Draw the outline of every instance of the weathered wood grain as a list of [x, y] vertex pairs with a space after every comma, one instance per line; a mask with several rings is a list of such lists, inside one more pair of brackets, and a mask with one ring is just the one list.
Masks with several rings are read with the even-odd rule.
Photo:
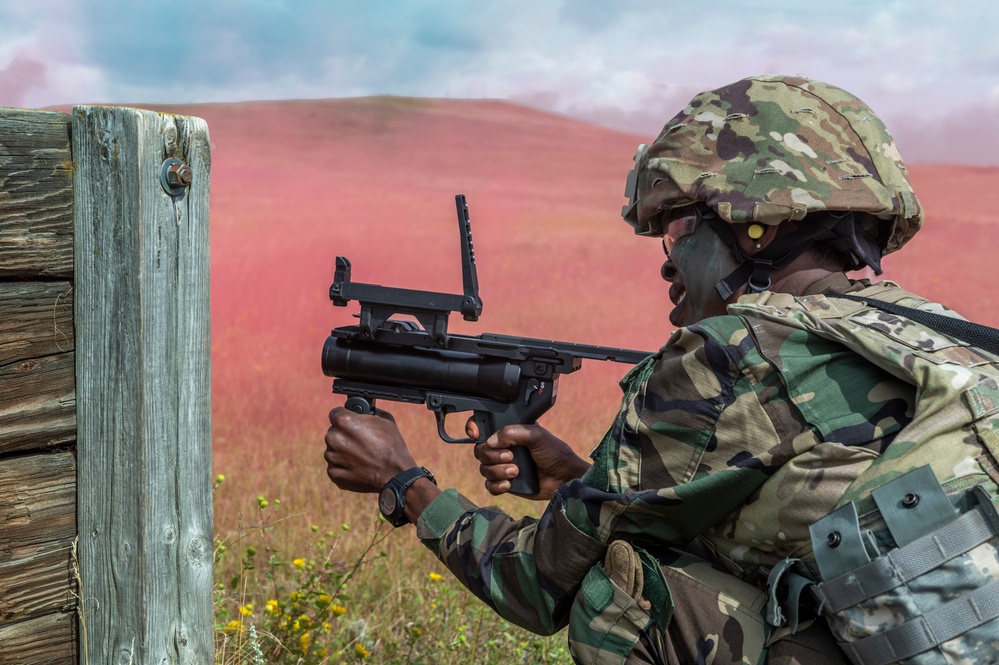
[[71, 115], [60, 113], [0, 108], [0, 277], [15, 276], [71, 277], [73, 268], [73, 161], [71, 153]]
[[[72, 571], [72, 546], [76, 536], [76, 461], [72, 452], [39, 454], [0, 459], [0, 626], [60, 611], [69, 611], [75, 608], [75, 583]], [[0, 640], [0, 663], [8, 647]]]
[[72, 284], [67, 281], [54, 282], [0, 282], [0, 311], [2, 315], [0, 322], [0, 365], [72, 351], [74, 347], [74, 339], [72, 313]]
[[76, 422], [75, 409], [75, 363], [72, 312], [72, 290], [70, 282], [0, 282], [0, 454], [37, 448], [66, 445], [75, 441]]
[[[0, 627], [0, 665], [76, 665], [78, 657], [77, 642], [76, 615], [72, 613], [57, 613]], [[103, 660], [94, 662], [112, 662]]]
[[[210, 160], [207, 126], [199, 119], [122, 108], [76, 107], [73, 114], [73, 150], [77, 164], [75, 175], [75, 310], [77, 367], [80, 563], [88, 600], [87, 645], [92, 662], [114, 658], [137, 662], [204, 663], [213, 659], [210, 380], [208, 289], [208, 191]], [[167, 156], [183, 160], [193, 168], [195, 182], [178, 197], [169, 196], [160, 185], [161, 164]]]
[[74, 375], [75, 365], [73, 352], [29, 360], [0, 367], [0, 453], [29, 450], [37, 448], [67, 445], [75, 440], [76, 421]]

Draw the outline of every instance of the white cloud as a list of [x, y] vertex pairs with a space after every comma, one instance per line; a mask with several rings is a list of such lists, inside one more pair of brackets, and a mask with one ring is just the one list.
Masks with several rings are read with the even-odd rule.
[[[874, 7], [866, 0], [790, 4], [773, 0], [717, 0], [709, 12], [699, 5], [622, 0], [611, 10], [584, 0], [477, 3], [470, 0], [443, 0], [431, 10], [411, 0], [397, 0], [390, 10], [377, 3], [326, 3], [319, 0], [278, 0], [258, 5], [225, 0], [179, 1], [204, 20], [162, 24], [163, 8], [140, 10], [123, 0], [36, 0], [31, 3], [0, 0], [0, 75], [10, 69], [7, 98], [37, 106], [75, 101], [153, 103], [351, 96], [371, 94], [504, 98], [646, 134], [656, 131], [697, 92], [760, 73], [800, 74], [838, 85], [862, 98], [884, 117], [898, 114], [940, 117], [965, 107], [999, 104], [999, 42], [991, 34], [999, 20], [999, 4], [991, 0], [969, 0], [955, 7], [931, 0], [898, 0]], [[42, 64], [45, 75], [32, 78], [25, 60]], [[107, 16], [121, 24], [109, 28]]]

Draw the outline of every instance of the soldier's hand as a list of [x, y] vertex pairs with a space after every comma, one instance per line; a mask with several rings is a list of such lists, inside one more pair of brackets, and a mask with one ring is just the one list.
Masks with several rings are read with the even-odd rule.
[[327, 471], [330, 480], [341, 489], [356, 492], [379, 492], [385, 484], [398, 473], [417, 466], [392, 416], [388, 412], [377, 410], [375, 415], [361, 415], [338, 406], [328, 414], [331, 426], [325, 435]]
[[[484, 477], [486, 489], [494, 496], [510, 492], [510, 479], [518, 476], [519, 468], [513, 462], [512, 446], [522, 446], [527, 447], [537, 466], [539, 482], [539, 492], [525, 498], [549, 500], [558, 487], [583, 475], [590, 465], [587, 461], [580, 457], [564, 442], [539, 425], [508, 425], [474, 448], [474, 454], [480, 462], [480, 474]], [[478, 438], [479, 432], [473, 420], [469, 419], [466, 425], [466, 434], [471, 438]]]

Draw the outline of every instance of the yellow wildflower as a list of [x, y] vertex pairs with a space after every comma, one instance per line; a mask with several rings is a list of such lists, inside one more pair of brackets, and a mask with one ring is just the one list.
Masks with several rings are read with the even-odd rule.
[[318, 648], [315, 653], [318, 657], [324, 659], [328, 656], [328, 652], [327, 649], [323, 648]]
[[321, 594], [318, 596], [318, 600], [323, 603], [329, 603], [333, 600], [332, 599], [329, 595], [325, 594]]
[[306, 563], [306, 559], [302, 558], [297, 558], [292, 561], [293, 565], [299, 568], [303, 568], [304, 567]]
[[301, 635], [300, 640], [299, 639], [302, 652], [307, 652], [309, 648], [311, 641], [310, 633], [306, 632]]
[[231, 634], [240, 630], [240, 620], [231, 620], [223, 629], [226, 634]]
[[331, 631], [332, 627], [330, 623], [328, 622], [323, 622], [321, 627], [327, 631]]
[[370, 657], [371, 653], [360, 643], [355, 643], [355, 652], [358, 657], [364, 659]]
[[296, 631], [300, 629], [300, 625], [299, 620], [295, 620], [292, 625], [293, 629], [296, 630]]
[[336, 616], [340, 616], [347, 612], [346, 608], [340, 605], [334, 603], [330, 606], [329, 611]]
[[247, 617], [252, 616], [253, 612], [253, 607], [252, 603], [244, 606], [240, 606], [239, 611], [242, 616]]
[[435, 572], [430, 572], [428, 575], [431, 580], [435, 582], [439, 581], [444, 577], [440, 574]]
[[304, 628], [308, 628], [311, 627], [311, 619], [307, 615], [303, 615], [299, 617], [297, 623]]
[[280, 613], [279, 602], [275, 599], [271, 599], [266, 602], [265, 609], [270, 616], [278, 616]]

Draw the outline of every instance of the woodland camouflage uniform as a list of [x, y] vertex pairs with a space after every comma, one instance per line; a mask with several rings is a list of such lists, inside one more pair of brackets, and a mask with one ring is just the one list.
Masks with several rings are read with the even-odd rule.
[[[944, 309], [887, 282], [852, 281], [840, 272], [815, 283], [799, 298], [764, 291], [743, 296], [728, 312], [676, 331], [661, 350], [639, 364], [620, 382], [624, 395], [619, 414], [591, 455], [593, 464], [584, 477], [559, 487], [540, 519], [514, 519], [496, 508], [479, 508], [453, 490], [447, 490], [424, 511], [418, 523], [418, 536], [471, 591], [511, 622], [545, 635], [567, 626], [572, 655], [581, 663], [649, 662], [688, 663], [831, 663], [847, 662], [822, 619], [794, 615], [768, 625], [768, 575], [785, 561], [800, 559], [806, 575], [818, 576], [809, 526], [843, 505], [847, 494], [859, 501], [870, 496], [869, 485], [858, 495], [855, 481], [883, 457], [913, 418], [918, 396], [910, 379], [792, 321], [788, 312], [812, 302], [834, 302], [820, 295], [850, 293], [929, 310]], [[882, 124], [861, 101], [832, 86], [792, 77], [756, 77], [696, 97], [637, 159], [633, 200], [624, 215], [640, 235], [663, 235], [661, 218], [673, 207], [703, 202], [728, 224], [778, 224], [828, 209], [860, 211], [882, 226], [876, 252], [854, 237], [832, 239], [860, 265], [878, 266], [881, 254], [900, 248], [920, 227], [921, 213], [892, 140]], [[987, 482], [994, 459], [970, 455], [942, 475], [970, 478], [962, 487]], [[856, 303], [852, 307], [883, 327], [892, 318]], [[984, 568], [999, 568], [995, 548], [984, 553]], [[933, 348], [934, 333], [920, 327], [916, 347], [924, 340]], [[613, 562], [632, 558], [631, 572]], [[915, 663], [991, 661], [911, 660]]]

